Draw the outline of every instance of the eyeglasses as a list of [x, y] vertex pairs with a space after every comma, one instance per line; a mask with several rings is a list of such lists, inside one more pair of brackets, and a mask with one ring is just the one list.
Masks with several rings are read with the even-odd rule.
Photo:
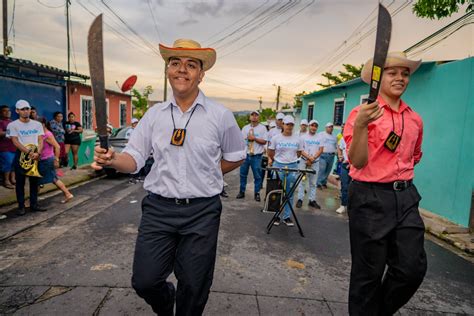
[[26, 108], [21, 108], [20, 111], [32, 110], [30, 109], [32, 108], [24, 107]]
[[184, 64], [184, 66], [187, 71], [194, 71], [198, 69], [199, 68], [198, 64], [199, 66], [198, 62], [194, 61], [188, 61], [184, 62], [184, 63], [179, 60], [170, 60], [167, 67], [174, 71], [181, 69], [181, 68]]

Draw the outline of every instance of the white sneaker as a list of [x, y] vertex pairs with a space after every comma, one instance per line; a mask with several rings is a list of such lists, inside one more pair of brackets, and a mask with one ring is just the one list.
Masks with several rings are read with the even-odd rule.
[[336, 211], [336, 213], [341, 214], [345, 212], [346, 212], [346, 206], [342, 206], [342, 204]]

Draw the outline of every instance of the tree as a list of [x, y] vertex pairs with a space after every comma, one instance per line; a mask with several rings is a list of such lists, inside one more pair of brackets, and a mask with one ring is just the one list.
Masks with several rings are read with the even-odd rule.
[[466, 9], [466, 12], [471, 12], [474, 8], [474, 2], [471, 0], [439, 0], [435, 1], [431, 0], [418, 0], [413, 6], [413, 12], [419, 17], [424, 18], [435, 19], [433, 18], [440, 19], [446, 17], [450, 17], [454, 13], [458, 12], [460, 6], [464, 5], [465, 3], [469, 3]]
[[349, 64], [342, 64], [346, 71], [338, 71], [338, 75], [335, 75], [331, 73], [327, 72], [322, 74], [322, 76], [328, 79], [328, 83], [327, 84], [321, 83], [316, 84], [324, 88], [325, 88], [339, 84], [356, 78], [360, 77], [363, 65], [357, 66], [356, 66]]
[[307, 92], [303, 91], [294, 96], [294, 103], [293, 108], [296, 109], [301, 109], [302, 107], [302, 98], [306, 93]]
[[145, 113], [148, 108], [148, 99], [149, 95], [153, 93], [154, 90], [153, 90], [152, 86], [146, 86], [142, 93], [141, 93], [136, 89], [132, 89], [132, 103], [134, 107], [135, 111], [134, 112], [134, 116], [139, 119], [141, 119]]

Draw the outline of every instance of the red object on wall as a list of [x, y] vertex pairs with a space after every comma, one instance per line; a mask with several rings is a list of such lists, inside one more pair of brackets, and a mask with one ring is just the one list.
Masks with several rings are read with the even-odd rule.
[[136, 75], [132, 75], [127, 79], [123, 83], [121, 88], [122, 92], [126, 92], [132, 89], [135, 84], [137, 80], [137, 76]]

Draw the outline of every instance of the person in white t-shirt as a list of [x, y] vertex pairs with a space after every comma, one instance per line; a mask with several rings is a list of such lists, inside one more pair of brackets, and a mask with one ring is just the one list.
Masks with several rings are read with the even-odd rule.
[[[298, 168], [298, 158], [300, 157], [303, 147], [303, 143], [300, 137], [293, 134], [294, 122], [294, 118], [288, 114], [283, 120], [283, 132], [273, 137], [273, 138], [268, 148], [268, 154], [271, 159], [273, 167], [285, 168], [291, 168], [295, 169]], [[277, 173], [284, 184], [286, 176], [286, 184], [285, 189], [287, 193], [291, 188], [292, 187], [296, 177], [295, 172], [281, 172]], [[293, 203], [293, 196], [291, 195], [285, 207], [283, 215], [283, 222], [288, 226], [294, 226], [294, 224], [290, 217], [291, 215], [290, 203]], [[275, 221], [274, 225], [280, 225], [280, 217]]]
[[[25, 214], [25, 202], [24, 189], [26, 178], [26, 170], [21, 167], [19, 163], [19, 159], [22, 152], [28, 155], [30, 159], [39, 161], [43, 147], [43, 142], [42, 135], [44, 135], [44, 129], [40, 122], [30, 119], [31, 106], [26, 100], [18, 100], [16, 104], [16, 111], [20, 118], [12, 122], [7, 127], [6, 136], [11, 139], [17, 150], [15, 157], [16, 187], [16, 194], [18, 205], [17, 215], [21, 216]], [[30, 195], [30, 210], [42, 212], [46, 211], [46, 209], [38, 205], [38, 191], [39, 177], [29, 177]], [[37, 145], [37, 151], [33, 151], [25, 146], [29, 144]]]
[[324, 149], [323, 153], [320, 159], [320, 166], [317, 184], [317, 187], [321, 189], [323, 188], [327, 188], [327, 180], [330, 173], [332, 169], [334, 164], [334, 160], [337, 150], [337, 137], [333, 133], [333, 123], [328, 122], [325, 127], [325, 131], [319, 133], [321, 138]]
[[283, 118], [286, 116], [282, 113], [281, 112], [277, 113], [275, 122], [276, 126], [275, 128], [272, 128], [271, 124], [270, 127], [271, 128], [268, 134], [268, 142], [270, 143], [272, 138], [276, 135], [279, 134], [281, 134], [283, 129]]
[[301, 135], [307, 134], [308, 130], [308, 120], [304, 119], [302, 119], [300, 123], [300, 129], [298, 133], [297, 132], [298, 136], [303, 136]]
[[128, 129], [125, 135], [125, 138], [128, 139], [130, 138], [134, 130], [138, 124], [139, 120], [136, 118], [132, 118], [131, 121], [131, 128]]
[[260, 202], [260, 191], [263, 183], [261, 166], [262, 164], [262, 158], [267, 140], [267, 130], [265, 126], [259, 123], [260, 117], [258, 111], [252, 111], [250, 115], [250, 124], [246, 125], [242, 128], [242, 135], [246, 143], [247, 152], [246, 159], [240, 167], [240, 187], [239, 192], [236, 198], [241, 199], [245, 197], [245, 193], [249, 168], [252, 169], [254, 180], [254, 197], [257, 202]]
[[316, 133], [318, 128], [319, 123], [315, 120], [311, 120], [309, 123], [309, 128], [308, 133], [300, 136], [303, 142], [303, 149], [299, 167], [301, 169], [312, 169], [317, 173], [313, 174], [307, 174], [306, 176], [301, 182], [298, 188], [298, 200], [295, 207], [299, 208], [302, 207], [307, 179], [309, 183], [309, 201], [308, 205], [317, 209], [321, 208], [316, 201], [316, 185], [319, 169], [319, 160], [324, 148], [321, 142], [320, 136]]

